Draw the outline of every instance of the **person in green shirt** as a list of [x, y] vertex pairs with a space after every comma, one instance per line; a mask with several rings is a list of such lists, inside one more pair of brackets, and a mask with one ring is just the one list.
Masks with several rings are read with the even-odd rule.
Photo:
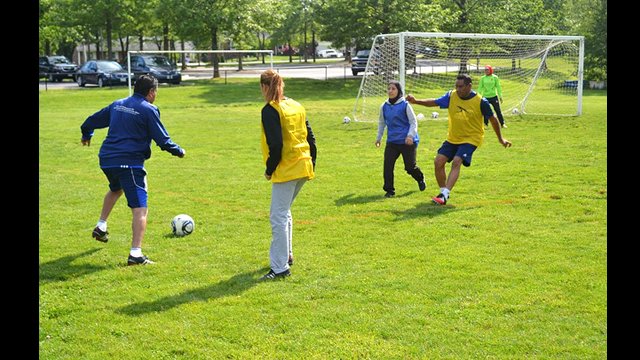
[[[507, 128], [500, 107], [500, 103], [503, 102], [501, 85], [498, 76], [493, 73], [493, 68], [489, 65], [485, 65], [485, 75], [482, 76], [479, 82], [478, 93], [482, 96], [486, 98], [493, 107], [502, 128]], [[484, 125], [488, 126], [488, 119], [484, 119]]]

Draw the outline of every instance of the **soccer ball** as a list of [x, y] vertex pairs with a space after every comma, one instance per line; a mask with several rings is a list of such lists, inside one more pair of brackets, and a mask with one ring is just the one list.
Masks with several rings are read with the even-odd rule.
[[345, 123], [345, 124], [350, 122], [352, 120], [347, 116], [346, 115], [343, 119], [343, 123]]
[[195, 228], [195, 223], [193, 219], [189, 215], [183, 214], [179, 214], [174, 217], [171, 222], [171, 226], [173, 234], [177, 236], [183, 236], [191, 234]]
[[417, 114], [416, 118], [417, 120], [421, 120], [424, 119], [424, 114], [420, 113], [418, 114]]
[[439, 117], [439, 113], [437, 112], [432, 112], [431, 117], [435, 119]]
[[512, 111], [513, 114], [518, 114], [519, 112], [520, 111], [516, 108], [513, 108]]

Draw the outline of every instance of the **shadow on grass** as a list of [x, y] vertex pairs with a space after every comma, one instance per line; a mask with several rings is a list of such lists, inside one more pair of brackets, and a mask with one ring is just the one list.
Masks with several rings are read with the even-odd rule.
[[261, 275], [269, 270], [269, 266], [260, 269], [239, 274], [213, 285], [208, 286], [186, 291], [176, 295], [164, 297], [154, 301], [139, 303], [128, 305], [116, 311], [126, 315], [137, 316], [152, 312], [165, 311], [183, 304], [196, 301], [205, 301], [212, 299], [237, 295], [260, 283], [255, 275]]
[[[336, 206], [341, 206], [351, 204], [363, 204], [378, 201], [382, 201], [386, 200], [389, 201], [393, 201], [393, 198], [388, 199], [384, 196], [384, 192], [379, 193], [381, 194], [371, 195], [357, 196], [353, 193], [341, 197], [336, 200], [335, 201]], [[411, 195], [417, 191], [409, 191], [402, 194], [396, 194], [394, 198], [398, 198], [405, 197]]]
[[[228, 84], [224, 84], [224, 79], [206, 80], [198, 80], [197, 86], [202, 86], [205, 90], [198, 97], [205, 99], [208, 103], [213, 104], [229, 105], [235, 103], [250, 103], [263, 104], [263, 98], [260, 92], [259, 81], [260, 75], [256, 74], [255, 78], [251, 79], [239, 78], [229, 78]], [[330, 100], [343, 100], [345, 91], [356, 94], [359, 88], [360, 82], [355, 79], [334, 79], [324, 80], [289, 78], [284, 77], [286, 86], [285, 95], [294, 99], [305, 101]]]
[[447, 205], [441, 206], [430, 201], [416, 205], [415, 208], [402, 211], [392, 211], [396, 217], [395, 221], [401, 221], [419, 218], [427, 217], [431, 218], [451, 212], [460, 211], [464, 211], [472, 209], [478, 206], [471, 207], [457, 208], [452, 205]]
[[55, 281], [64, 281], [72, 279], [109, 268], [108, 266], [98, 266], [91, 264], [74, 265], [72, 262], [79, 258], [91, 255], [96, 252], [101, 250], [101, 248], [95, 248], [76, 255], [71, 255], [47, 262], [39, 264], [39, 282], [43, 283]]

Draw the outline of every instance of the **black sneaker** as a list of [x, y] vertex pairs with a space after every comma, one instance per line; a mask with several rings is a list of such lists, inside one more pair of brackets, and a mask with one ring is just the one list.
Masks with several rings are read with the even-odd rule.
[[271, 270], [266, 274], [259, 279], [263, 280], [271, 280], [280, 278], [284, 278], [291, 275], [291, 273], [289, 269], [286, 270], [280, 273], [276, 273], [272, 270]]
[[447, 198], [441, 193], [435, 197], [432, 198], [432, 200], [435, 204], [442, 205], [446, 205], [447, 201]]
[[108, 240], [108, 231], [103, 231], [98, 228], [100, 227], [96, 227], [93, 231], [92, 233], [92, 237], [96, 239], [98, 241], [106, 243]]
[[291, 255], [289, 255], [288, 260], [288, 264], [289, 266], [293, 265], [294, 261], [293, 256]]
[[420, 191], [424, 191], [426, 188], [426, 184], [424, 180], [422, 180], [418, 182], [418, 184]]
[[395, 196], [395, 193], [393, 192], [386, 192], [386, 194], [384, 196], [388, 198], [391, 198]]
[[129, 255], [127, 264], [128, 266], [133, 265], [140, 265], [155, 264], [155, 262], [151, 261], [147, 256], [135, 257], [131, 255]]

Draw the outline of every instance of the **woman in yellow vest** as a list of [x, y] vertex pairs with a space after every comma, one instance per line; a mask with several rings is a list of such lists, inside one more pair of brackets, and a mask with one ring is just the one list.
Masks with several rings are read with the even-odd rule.
[[290, 267], [293, 263], [292, 240], [292, 220], [291, 209], [292, 203], [307, 180], [313, 179], [316, 159], [316, 149], [315, 138], [306, 116], [305, 108], [297, 102], [284, 96], [284, 82], [278, 73], [270, 69], [262, 73], [260, 79], [261, 90], [266, 103], [261, 111], [262, 133], [261, 145], [265, 167], [264, 177], [272, 182], [272, 189], [270, 211], [270, 220], [272, 231], [272, 239], [270, 247], [270, 271], [261, 278], [264, 280], [282, 278], [290, 275]]
[[[458, 179], [462, 164], [466, 167], [470, 166], [473, 153], [482, 144], [484, 137], [483, 119], [490, 121], [501, 145], [506, 148], [512, 145], [507, 139], [503, 138], [498, 120], [493, 114], [488, 100], [472, 90], [472, 78], [466, 74], [461, 74], [456, 77], [455, 90], [449, 91], [438, 99], [431, 99], [417, 100], [413, 95], [408, 95], [406, 99], [411, 103], [430, 107], [437, 106], [448, 109], [448, 129], [447, 138], [439, 149], [434, 161], [434, 171], [436, 180], [440, 188], [440, 193], [431, 199], [436, 205], [445, 205], [448, 201], [450, 192]], [[446, 162], [452, 162], [448, 177], [445, 171]]]

